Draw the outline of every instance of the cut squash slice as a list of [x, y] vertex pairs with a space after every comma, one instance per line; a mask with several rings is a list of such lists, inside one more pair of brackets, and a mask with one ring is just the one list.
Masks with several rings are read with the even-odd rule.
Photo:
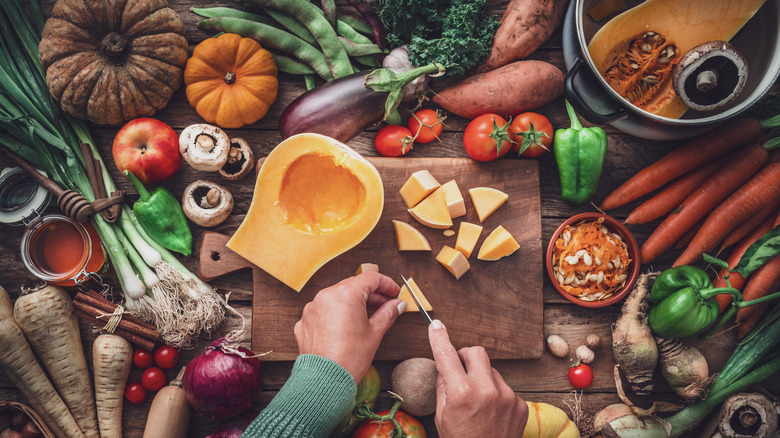
[[[420, 310], [405, 284], [403, 285], [397, 298], [407, 302], [407, 312], [419, 312]], [[414, 291], [424, 309], [429, 312], [434, 311], [431, 305], [416, 283], [412, 278], [408, 278], [407, 281]]]
[[458, 234], [456, 240], [455, 249], [462, 253], [467, 258], [469, 258], [475, 247], [483, 229], [482, 226], [466, 222], [460, 222]]
[[394, 220], [392, 221], [394, 228], [399, 252], [400, 251], [430, 251], [431, 247], [428, 241], [421, 232], [409, 224], [398, 220]]
[[384, 191], [381, 177], [373, 165], [347, 146], [329, 137], [317, 134], [305, 133], [290, 137], [283, 141], [268, 155], [259, 171], [251, 204], [244, 220], [227, 244], [229, 248], [296, 291], [300, 291], [315, 272], [327, 262], [358, 244], [373, 230], [381, 215], [384, 203]]
[[414, 172], [401, 188], [399, 192], [404, 200], [408, 208], [412, 208], [428, 196], [435, 190], [440, 187], [440, 183], [432, 176], [428, 170], [419, 170], [421, 171]]
[[420, 223], [431, 228], [440, 229], [446, 229], [452, 226], [452, 220], [447, 206], [443, 189], [439, 187], [413, 208], [408, 210], [411, 215]]
[[480, 222], [484, 222], [493, 212], [506, 202], [508, 198], [507, 194], [496, 189], [485, 187], [477, 187], [469, 190], [469, 192]]
[[465, 202], [459, 187], [454, 179], [442, 185], [442, 186], [450, 216], [453, 219], [464, 216], [466, 212]]
[[464, 254], [446, 245], [442, 247], [442, 248], [436, 258], [457, 280], [466, 272], [471, 268]]
[[377, 264], [371, 263], [362, 263], [358, 268], [355, 274], [354, 275], [356, 276], [362, 273], [367, 272], [379, 272], [379, 268]]
[[490, 233], [483, 243], [478, 254], [478, 259], [488, 261], [495, 261], [514, 253], [520, 246], [514, 238], [503, 226], [500, 225]]

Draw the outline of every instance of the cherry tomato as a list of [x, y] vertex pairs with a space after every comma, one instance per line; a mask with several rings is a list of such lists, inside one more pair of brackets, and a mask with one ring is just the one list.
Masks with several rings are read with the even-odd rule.
[[[352, 438], [388, 438], [390, 433], [394, 428], [392, 421], [385, 421], [380, 424], [376, 420], [365, 419], [353, 433]], [[423, 426], [416, 418], [400, 410], [398, 410], [395, 416], [402, 428], [408, 438], [428, 438]], [[391, 411], [388, 410], [376, 413], [379, 415], [386, 415]], [[397, 434], [392, 436], [398, 436]]]
[[443, 129], [443, 123], [439, 113], [432, 109], [424, 109], [416, 112], [410, 119], [407, 126], [414, 137], [416, 135], [415, 141], [418, 143], [428, 143], [438, 139]]
[[139, 348], [134, 351], [133, 358], [133, 362], [136, 367], [141, 369], [145, 369], [153, 365], [154, 359], [152, 353], [144, 349]]
[[179, 351], [175, 348], [171, 346], [167, 345], [162, 345], [156, 349], [154, 355], [154, 361], [157, 366], [165, 370], [174, 368], [178, 364], [179, 358]]
[[153, 392], [158, 391], [163, 388], [166, 384], [166, 376], [163, 370], [157, 367], [153, 366], [146, 369], [143, 373], [141, 379], [142, 386], [147, 390]]
[[374, 140], [374, 145], [377, 152], [381, 155], [388, 157], [394, 157], [401, 156], [411, 151], [414, 140], [411, 131], [406, 127], [398, 125], [387, 125], [380, 129], [376, 134]]
[[587, 364], [583, 363], [575, 362], [572, 367], [569, 368], [568, 374], [568, 378], [570, 382], [575, 388], [584, 389], [590, 386], [593, 380], [593, 373], [591, 368]]
[[510, 136], [514, 142], [512, 148], [519, 155], [530, 158], [537, 157], [544, 154], [549, 151], [553, 141], [553, 128], [549, 120], [544, 116], [540, 114], [532, 112], [526, 112], [518, 115], [513, 119], [510, 125], [509, 132]]
[[484, 114], [473, 119], [467, 126], [464, 132], [464, 146], [466, 151], [471, 158], [478, 161], [490, 161], [504, 155], [511, 150], [512, 144], [508, 134], [508, 130], [507, 121], [502, 117], [496, 114]]
[[140, 382], [132, 382], [127, 384], [124, 395], [127, 400], [131, 403], [136, 404], [141, 404], [145, 402], [147, 397], [147, 391]]

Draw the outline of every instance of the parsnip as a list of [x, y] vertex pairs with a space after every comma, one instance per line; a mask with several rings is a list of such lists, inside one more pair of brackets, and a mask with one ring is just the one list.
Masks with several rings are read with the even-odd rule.
[[131, 369], [133, 357], [133, 349], [129, 342], [120, 336], [113, 334], [102, 334], [95, 339], [93, 346], [93, 367], [95, 382], [95, 397], [100, 434], [100, 438], [122, 438], [122, 412], [125, 386]]
[[14, 305], [14, 314], [16, 321], [51, 377], [53, 383], [84, 434], [88, 438], [99, 438], [94, 395], [80, 336], [77, 318], [73, 315], [71, 300], [67, 293], [59, 287], [48, 285], [40, 290], [20, 296]]
[[6, 372], [10, 379], [20, 390], [30, 404], [42, 418], [56, 436], [62, 438], [85, 438], [74, 418], [48, 378], [35, 357], [22, 331], [13, 318], [10, 298], [4, 289], [0, 286], [0, 365]]

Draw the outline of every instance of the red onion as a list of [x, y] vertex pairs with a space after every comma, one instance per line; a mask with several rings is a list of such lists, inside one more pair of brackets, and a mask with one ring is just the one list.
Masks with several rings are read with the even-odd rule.
[[251, 419], [245, 417], [241, 417], [229, 421], [218, 426], [215, 429], [213, 433], [204, 438], [240, 438], [240, 437], [249, 425], [251, 423]]
[[243, 337], [244, 331], [231, 333], [215, 341], [202, 353], [197, 356], [187, 365], [182, 384], [187, 399], [197, 413], [215, 418], [230, 418], [242, 413], [250, 407], [253, 400], [261, 391], [261, 364], [251, 351], [238, 345], [238, 341]]

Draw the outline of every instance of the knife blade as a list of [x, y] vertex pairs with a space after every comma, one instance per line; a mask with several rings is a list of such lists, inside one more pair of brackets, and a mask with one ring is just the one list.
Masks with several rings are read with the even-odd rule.
[[426, 319], [429, 324], [432, 323], [432, 319], [424, 308], [421, 302], [417, 296], [414, 290], [409, 283], [405, 277], [401, 275], [402, 280], [409, 291], [412, 297], [424, 318]]

